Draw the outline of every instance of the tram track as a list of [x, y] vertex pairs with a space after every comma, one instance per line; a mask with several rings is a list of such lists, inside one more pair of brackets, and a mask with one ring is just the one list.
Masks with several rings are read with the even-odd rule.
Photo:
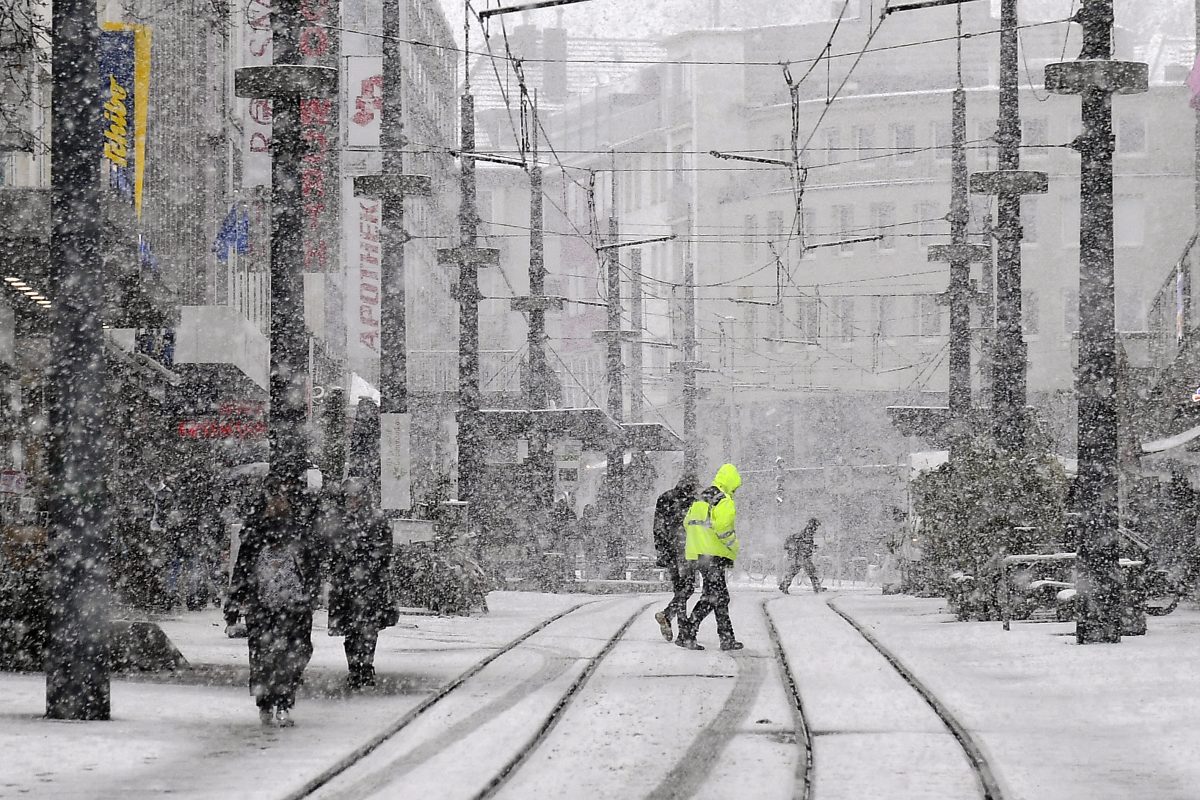
[[771, 642], [791, 704], [798, 743], [804, 747], [803, 757], [798, 759], [793, 795], [793, 800], [808, 800], [812, 795], [812, 788], [814, 761], [813, 737], [797, 682], [786, 657], [778, 630], [768, 608], [768, 603], [778, 598], [766, 598], [760, 604]]
[[[386, 795], [387, 790], [467, 736], [512, 710], [533, 694], [559, 680], [581, 660], [587, 659], [584, 666], [558, 698], [534, 732], [476, 793], [468, 796], [481, 800], [493, 796], [540, 745], [604, 659], [638, 618], [643, 615], [652, 602], [641, 604], [627, 617], [594, 655], [585, 656], [530, 640], [570, 614], [584, 608], [604, 604], [605, 600], [592, 600], [574, 606], [547, 619], [512, 640], [453, 679], [370, 740], [285, 797], [290, 800], [315, 797], [345, 799]], [[506, 691], [465, 715], [452, 715], [450, 723], [434, 737], [402, 752], [376, 765], [380, 752], [422, 716], [472, 684], [472, 680], [497, 660], [514, 651], [542, 658], [541, 665]], [[370, 770], [361, 777], [351, 777], [363, 767]]]
[[960, 745], [975, 776], [983, 800], [1005, 800], [1002, 789], [980, 743], [970, 731], [953, 713], [903, 662], [894, 652], [883, 644], [868, 628], [839, 607], [831, 599], [826, 601], [827, 606], [847, 623], [869, 644], [874, 648], [930, 708]]
[[582, 608], [595, 604], [599, 600], [590, 600], [570, 607], [540, 622], [513, 639], [502, 647], [490, 653], [434, 692], [366, 742], [294, 791], [284, 796], [283, 800], [303, 800], [313, 795], [332, 780], [362, 761], [381, 746], [405, 729], [436, 704], [457, 690], [495, 661], [558, 621]]
[[588, 660], [587, 665], [571, 684], [530, 740], [521, 749], [480, 792], [473, 796], [473, 800], [485, 800], [495, 796], [505, 783], [537, 749], [556, 725], [569, 705], [585, 686], [600, 664], [612, 651], [616, 645], [632, 625], [655, 601], [651, 600], [638, 607], [606, 642], [599, 652]]

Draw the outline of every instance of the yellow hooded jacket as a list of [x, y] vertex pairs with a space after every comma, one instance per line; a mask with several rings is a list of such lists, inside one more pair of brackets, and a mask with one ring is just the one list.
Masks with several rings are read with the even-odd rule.
[[693, 503], [685, 517], [686, 543], [685, 556], [688, 561], [696, 561], [702, 555], [720, 556], [735, 562], [740, 546], [735, 530], [736, 514], [734, 494], [741, 484], [741, 478], [735, 466], [727, 463], [721, 466], [710, 488], [701, 493], [701, 498]]

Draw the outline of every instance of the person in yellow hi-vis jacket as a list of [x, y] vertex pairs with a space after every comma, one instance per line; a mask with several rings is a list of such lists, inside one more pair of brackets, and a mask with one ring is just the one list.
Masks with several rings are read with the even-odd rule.
[[736, 508], [733, 496], [742, 483], [735, 465], [725, 463], [718, 471], [712, 485], [701, 493], [699, 499], [691, 505], [684, 520], [686, 535], [685, 559], [695, 564], [703, 579], [703, 591], [690, 616], [681, 619], [676, 643], [681, 647], [693, 650], [705, 649], [696, 641], [696, 634], [701, 623], [710, 612], [715, 612], [721, 650], [740, 650], [744, 645], [736, 640], [728, 611], [730, 600], [725, 571], [735, 563], [740, 546], [736, 531]]

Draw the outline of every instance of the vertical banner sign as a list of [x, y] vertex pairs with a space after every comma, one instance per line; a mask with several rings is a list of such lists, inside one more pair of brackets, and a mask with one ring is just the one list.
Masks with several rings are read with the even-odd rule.
[[[338, 118], [332, 99], [301, 99], [300, 114], [301, 138], [305, 148], [301, 163], [301, 184], [303, 239], [303, 267], [306, 272], [336, 273], [341, 271], [339, 241], [339, 187]], [[338, 0], [300, 0], [298, 41], [302, 63], [337, 69], [340, 50]], [[242, 187], [270, 185], [271, 107], [267, 100], [251, 100], [247, 106], [244, 128], [243, 167]], [[270, 0], [247, 0], [243, 15], [241, 57], [243, 66], [267, 65], [272, 61]]]
[[[306, 149], [301, 166], [301, 190], [304, 228], [303, 259], [304, 270], [310, 272], [340, 272], [339, 223], [340, 198], [339, 193], [339, 115], [332, 99], [302, 99], [300, 110], [301, 137]], [[338, 0], [300, 0], [299, 49], [303, 63], [338, 69], [340, 52]]]
[[[271, 140], [271, 102], [264, 99], [238, 100], [241, 105], [240, 115], [243, 122], [242, 171], [241, 188], [270, 186], [271, 177], [270, 148]], [[246, 0], [239, 28], [239, 65], [243, 67], [270, 65], [272, 58], [272, 41], [270, 0]]]
[[107, 162], [110, 187], [131, 201], [139, 218], [141, 213], [145, 171], [145, 150], [148, 112], [151, 32], [146, 26], [118, 23], [104, 23], [101, 30], [100, 63], [102, 109], [101, 128], [103, 161]]
[[346, 210], [344, 223], [347, 300], [345, 318], [347, 322], [347, 349], [354, 369], [365, 375], [377, 375], [380, 351], [381, 303], [380, 261], [381, 257], [381, 203], [377, 198], [354, 197], [350, 180], [343, 181], [344, 202]]
[[352, 56], [347, 59], [347, 98], [349, 105], [347, 112], [347, 146], [352, 149], [380, 149], [381, 120], [383, 97], [382, 57], [364, 56]]

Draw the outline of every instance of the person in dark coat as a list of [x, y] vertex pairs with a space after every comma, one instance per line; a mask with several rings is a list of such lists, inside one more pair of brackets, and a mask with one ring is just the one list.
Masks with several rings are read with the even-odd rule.
[[374, 657], [380, 629], [396, 624], [398, 615], [392, 584], [392, 537], [389, 523], [374, 502], [364, 479], [350, 478], [343, 485], [344, 508], [335, 535], [330, 571], [329, 624], [331, 635], [342, 634], [349, 673], [347, 683], [352, 690], [375, 685]]
[[819, 521], [815, 518], [810, 518], [804, 528], [789, 535], [785, 541], [785, 552], [787, 559], [787, 566], [779, 584], [779, 589], [785, 594], [789, 593], [789, 587], [796, 576], [803, 568], [809, 578], [815, 594], [826, 590], [820, 585], [820, 579], [812, 559], [815, 548], [815, 534], [819, 527]]
[[684, 475], [677, 485], [660, 495], [656, 501], [653, 525], [653, 538], [657, 556], [657, 565], [666, 569], [672, 584], [673, 594], [672, 598], [663, 610], [654, 615], [665, 641], [673, 641], [672, 619], [679, 619], [686, 616], [687, 604], [695, 589], [695, 576], [694, 565], [685, 558], [686, 533], [683, 526], [683, 520], [696, 497], [698, 483], [693, 476]]
[[305, 494], [288, 492], [276, 476], [269, 476], [261, 499], [253, 507], [242, 530], [225, 613], [226, 624], [232, 628], [240, 614], [245, 616], [250, 664], [250, 685], [263, 723], [289, 727], [293, 724], [290, 713], [298, 686], [313, 650], [311, 638], [313, 611], [320, 596], [322, 547], [314, 523], [314, 510]]

